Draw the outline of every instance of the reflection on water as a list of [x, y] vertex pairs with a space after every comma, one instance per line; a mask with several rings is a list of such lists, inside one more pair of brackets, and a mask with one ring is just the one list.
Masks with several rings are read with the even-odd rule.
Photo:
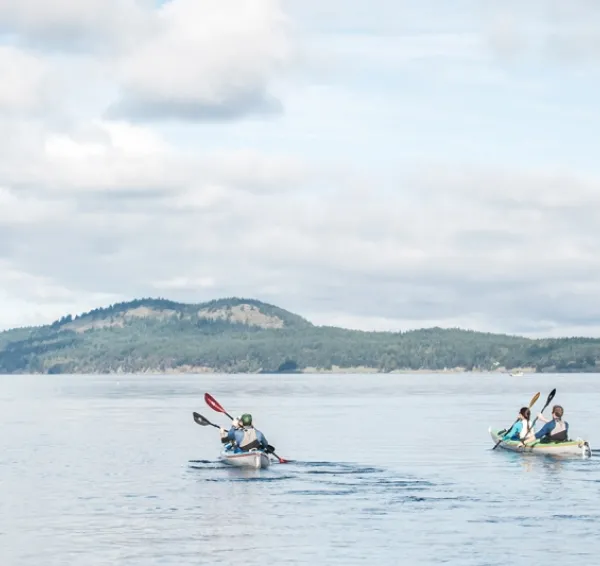
[[523, 455], [518, 455], [520, 460], [521, 465], [526, 472], [531, 472], [535, 470], [537, 472], [553, 473], [560, 472], [563, 468], [563, 459], [551, 456], [546, 456], [530, 454], [521, 454]]

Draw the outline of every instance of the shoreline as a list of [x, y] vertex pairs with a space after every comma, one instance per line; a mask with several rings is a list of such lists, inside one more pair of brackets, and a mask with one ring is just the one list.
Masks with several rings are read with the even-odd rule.
[[[362, 366], [350, 367], [346, 368], [335, 366], [329, 369], [310, 367], [293, 371], [286, 371], [229, 372], [201, 366], [181, 366], [176, 368], [156, 369], [150, 369], [135, 371], [124, 371], [120, 369], [106, 372], [90, 371], [67, 372], [63, 373], [31, 372], [18, 372], [3, 375], [79, 375], [83, 376], [116, 375], [230, 375], [275, 375], [282, 376], [305, 375], [364, 375], [368, 374], [389, 375], [425, 375], [430, 374], [448, 375], [469, 373], [474, 374], [486, 374], [507, 375], [513, 377], [523, 377], [532, 375], [578, 373], [588, 373], [592, 374], [600, 372], [576, 372], [554, 371], [537, 372], [534, 367], [513, 368], [509, 370], [502, 368], [496, 368], [492, 370], [480, 369], [468, 370], [462, 367], [439, 369], [398, 369], [390, 371], [381, 371], [377, 368]], [[509, 374], [520, 372], [524, 375], [513, 376]]]

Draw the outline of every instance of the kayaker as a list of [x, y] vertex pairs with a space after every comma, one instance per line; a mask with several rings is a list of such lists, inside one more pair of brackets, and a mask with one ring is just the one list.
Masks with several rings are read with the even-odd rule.
[[544, 417], [541, 413], [538, 415], [538, 419], [546, 423], [535, 435], [535, 439], [540, 440], [540, 442], [559, 442], [568, 440], [568, 432], [569, 426], [568, 422], [563, 421], [564, 410], [563, 407], [559, 405], [555, 405], [552, 410], [552, 418], [549, 420]]
[[503, 441], [512, 440], [522, 440], [527, 437], [527, 439], [533, 438], [533, 433], [531, 419], [531, 413], [529, 407], [522, 407], [519, 412], [517, 422], [506, 432], [502, 438]]
[[268, 443], [263, 433], [253, 427], [251, 414], [244, 413], [239, 420], [240, 427], [236, 429], [233, 425], [228, 432], [223, 428], [221, 428], [221, 438], [233, 442], [241, 451], [248, 451], [255, 448], [261, 448], [266, 450], [268, 447]]

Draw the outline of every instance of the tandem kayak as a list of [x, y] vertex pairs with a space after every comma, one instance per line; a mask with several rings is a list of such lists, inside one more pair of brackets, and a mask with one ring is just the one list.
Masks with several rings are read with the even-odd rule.
[[[592, 453], [589, 443], [586, 440], [579, 439], [561, 442], [543, 442], [537, 441], [531, 445], [523, 446], [519, 440], [501, 441], [498, 447], [509, 451], [566, 457], [580, 457], [587, 458], [591, 457]], [[506, 431], [489, 428], [488, 430], [495, 445], [499, 441], [501, 437], [500, 433]]]
[[260, 450], [253, 450], [246, 452], [238, 450], [236, 451], [224, 449], [221, 453], [219, 457], [220, 460], [229, 465], [240, 467], [252, 468], [253, 469], [268, 468], [270, 464], [270, 460], [268, 454]]

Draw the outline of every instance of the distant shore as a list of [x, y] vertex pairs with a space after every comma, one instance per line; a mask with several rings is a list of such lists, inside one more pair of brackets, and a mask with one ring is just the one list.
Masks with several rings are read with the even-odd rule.
[[[175, 368], [157, 369], [149, 369], [131, 372], [120, 369], [107, 372], [67, 372], [53, 375], [173, 375], [225, 374], [250, 375], [295, 375], [304, 374], [311, 375], [344, 374], [447, 374], [474, 373], [507, 374], [521, 372], [525, 375], [538, 373], [535, 368], [528, 367], [511, 369], [499, 368], [492, 370], [479, 369], [469, 370], [461, 367], [442, 369], [399, 369], [391, 371], [382, 371], [377, 368], [363, 366], [351, 367], [343, 367], [333, 366], [329, 369], [310, 367], [287, 372], [227, 372], [203, 366], [180, 366]], [[28, 372], [28, 375], [49, 375], [41, 372]], [[565, 373], [563, 372], [546, 372], [550, 373]]]
[[[304, 374], [445, 374], [468, 373], [491, 373], [498, 374], [522, 372], [525, 374], [537, 373], [534, 367], [513, 368], [509, 370], [502, 367], [491, 370], [478, 369], [472, 371], [462, 367], [439, 369], [397, 369], [390, 371], [382, 371], [377, 368], [364, 366], [346, 367], [332, 366], [331, 369], [309, 367], [288, 372], [284, 371], [280, 372], [265, 372], [265, 374], [275, 375]], [[180, 366], [180, 367], [168, 369], [164, 371], [155, 370], [151, 370], [141, 373], [149, 373], [168, 374], [175, 373], [179, 374], [184, 373], [196, 374], [207, 373], [225, 373], [211, 368], [199, 366]], [[245, 374], [260, 374], [260, 372], [238, 372]]]
[[[0, 375], [70, 375], [74, 376], [131, 375], [146, 375], [150, 376], [171, 375], [237, 375], [260, 376], [268, 375], [275, 376], [315, 375], [363, 375], [367, 374], [376, 375], [428, 375], [437, 374], [441, 375], [476, 374], [503, 375], [519, 378], [533, 375], [578, 373], [583, 374], [600, 374], [600, 371], [572, 371], [556, 370], [539, 372], [532, 368], [524, 368], [520, 370], [496, 370], [476, 369], [470, 370], [458, 368], [448, 369], [408, 369], [388, 371], [381, 371], [376, 368], [359, 367], [351, 368], [336, 368], [328, 369], [306, 368], [302, 370], [277, 372], [278, 371], [259, 372], [225, 371], [208, 368], [192, 368], [186, 369], [176, 368], [129, 371], [118, 370], [114, 371], [69, 371], [61, 373], [34, 372], [30, 371], [7, 373], [0, 372]], [[511, 375], [521, 371], [523, 375]]]

